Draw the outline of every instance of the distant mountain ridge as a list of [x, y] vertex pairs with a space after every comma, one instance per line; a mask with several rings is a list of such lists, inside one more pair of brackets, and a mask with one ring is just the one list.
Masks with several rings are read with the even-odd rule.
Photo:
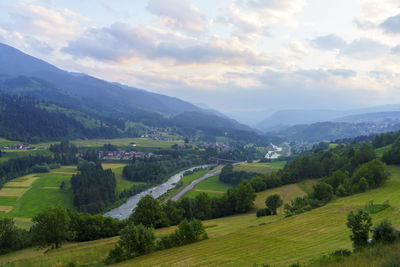
[[333, 141], [338, 139], [353, 138], [359, 136], [365, 136], [400, 130], [400, 122], [386, 123], [374, 123], [362, 122], [358, 123], [340, 122], [319, 122], [311, 124], [299, 125], [292, 126], [284, 130], [271, 132], [269, 134], [291, 141], [301, 142], [316, 143], [323, 141]]
[[[385, 115], [384, 112], [400, 111], [400, 105], [386, 105], [382, 106], [378, 106], [360, 109], [344, 110], [286, 110], [278, 111], [262, 121], [252, 126], [264, 132], [283, 130], [295, 125], [312, 124], [312, 123], [334, 121], [340, 121], [348, 116], [359, 115], [364, 114], [383, 113], [380, 115]], [[350, 117], [346, 119], [351, 119]]]
[[109, 106], [110, 103], [115, 104], [124, 105], [128, 107], [144, 109], [163, 113], [173, 115], [188, 111], [194, 111], [201, 112], [202, 110], [194, 105], [176, 98], [153, 93], [127, 86], [112, 83], [86, 75], [80, 75], [76, 73], [71, 73], [60, 69], [42, 60], [30, 56], [12, 47], [0, 43], [0, 73], [12, 76], [21, 76], [34, 77], [50, 83], [59, 89], [63, 90], [72, 95], [83, 98], [90, 98], [95, 99], [105, 106]]
[[[77, 127], [74, 136], [84, 137], [85, 132], [90, 132], [90, 136], [99, 136], [99, 129], [112, 128], [112, 136], [127, 136], [131, 133], [137, 134], [139, 128], [144, 126], [155, 127], [176, 127], [181, 128], [181, 134], [195, 134], [198, 129], [208, 136], [215, 134], [222, 134], [229, 133], [239, 138], [245, 132], [249, 132], [251, 137], [255, 134], [251, 128], [214, 111], [204, 109], [185, 101], [176, 98], [154, 93], [120, 84], [109, 82], [80, 73], [67, 72], [41, 60], [28, 55], [12, 47], [0, 43], [0, 93], [9, 96], [28, 96], [38, 100], [38, 109], [44, 109], [52, 116], [56, 112], [73, 119]], [[94, 123], [97, 130], [88, 131], [87, 126]], [[24, 132], [24, 138], [29, 140], [29, 131]], [[45, 140], [47, 136], [38, 136], [39, 140]], [[16, 110], [12, 112], [20, 112]]]

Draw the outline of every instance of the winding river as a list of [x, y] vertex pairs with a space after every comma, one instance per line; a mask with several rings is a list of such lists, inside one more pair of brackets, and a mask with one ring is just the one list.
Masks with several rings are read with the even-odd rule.
[[191, 171], [197, 168], [207, 168], [215, 165], [201, 165], [184, 170], [172, 176], [164, 183], [154, 187], [148, 189], [138, 194], [131, 196], [125, 203], [118, 207], [107, 212], [102, 215], [122, 220], [128, 218], [132, 212], [135, 208], [140, 199], [149, 194], [153, 196], [154, 198], [158, 198], [169, 190], [175, 187], [178, 182], [180, 181], [183, 176], [183, 173], [187, 171]]

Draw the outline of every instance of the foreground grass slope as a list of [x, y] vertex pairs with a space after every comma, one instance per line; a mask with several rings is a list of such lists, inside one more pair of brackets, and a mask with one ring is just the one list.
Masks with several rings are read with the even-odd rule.
[[[380, 203], [389, 200], [391, 207], [377, 214], [372, 215], [374, 223], [388, 217], [396, 228], [400, 228], [400, 193], [400, 167], [389, 167], [392, 176], [389, 181], [381, 188], [364, 193], [338, 199], [323, 207], [293, 217], [285, 218], [281, 215], [275, 218], [258, 219], [259, 225], [250, 224], [245, 228], [201, 242], [187, 246], [158, 252], [122, 263], [118, 266], [173, 265], [177, 266], [190, 265], [233, 265], [240, 266], [258, 264], [269, 264], [281, 266], [299, 261], [306, 263], [311, 259], [319, 257], [323, 253], [329, 253], [341, 248], [351, 249], [351, 243], [349, 239], [349, 231], [345, 225], [348, 212], [362, 207], [370, 200]], [[208, 229], [211, 237], [214, 228]]]
[[[121, 263], [117, 266], [188, 266], [211, 265], [249, 266], [265, 264], [270, 264], [274, 266], [284, 266], [295, 262], [308, 263], [313, 259], [317, 259], [323, 254], [327, 254], [342, 248], [351, 249], [350, 233], [345, 224], [348, 212], [363, 207], [370, 199], [379, 204], [389, 199], [391, 207], [377, 214], [372, 215], [374, 223], [388, 217], [396, 228], [400, 228], [400, 167], [388, 167], [393, 176], [381, 188], [364, 193], [338, 199], [323, 207], [292, 217], [284, 218], [281, 207], [278, 216], [256, 218], [254, 211], [250, 213], [206, 221], [204, 222], [210, 239], [186, 246], [156, 252]], [[13, 262], [14, 266], [50, 266], [66, 264], [72, 262], [82, 264], [87, 263], [94, 264], [99, 262], [106, 257], [108, 251], [119, 238], [110, 238], [91, 242], [68, 244], [58, 251], [52, 251], [46, 254], [33, 248], [5, 255], [0, 257], [0, 263]], [[290, 185], [258, 193], [255, 204], [257, 208], [263, 207], [265, 198], [269, 195], [275, 193], [281, 194], [286, 202], [298, 196], [305, 194], [304, 190], [311, 186], [314, 181], [309, 181], [301, 185]], [[162, 235], [172, 232], [175, 227], [156, 230], [158, 235]]]

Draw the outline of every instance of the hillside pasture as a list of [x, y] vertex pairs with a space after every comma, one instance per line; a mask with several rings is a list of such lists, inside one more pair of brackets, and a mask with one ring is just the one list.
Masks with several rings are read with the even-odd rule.
[[198, 195], [203, 192], [208, 194], [208, 195], [213, 197], [215, 196], [219, 196], [227, 191], [232, 187], [231, 185], [223, 183], [219, 181], [219, 175], [215, 175], [202, 181], [196, 185], [195, 184], [194, 188], [185, 194], [184, 197], [194, 198]]
[[274, 162], [265, 162], [247, 163], [242, 163], [238, 165], [235, 165], [233, 170], [235, 171], [239, 171], [254, 172], [262, 174], [273, 171], [278, 170], [283, 168], [286, 163], [285, 161], [278, 161]]
[[[73, 140], [69, 142], [79, 147], [101, 147], [105, 144], [109, 144], [121, 147], [126, 147], [132, 142], [136, 143], [136, 147], [140, 148], [144, 147], [145, 148], [155, 148], [166, 149], [170, 148], [173, 144], [183, 144], [184, 142], [183, 140], [173, 141], [167, 141], [155, 140], [148, 138], [117, 138], [113, 139], [85, 139]], [[41, 143], [34, 145], [35, 147], [42, 148], [48, 147], [52, 144], [58, 143], [60, 142], [44, 142], [46, 143]]]
[[[309, 264], [310, 260], [320, 258], [322, 254], [328, 254], [339, 249], [351, 249], [350, 232], [346, 225], [346, 219], [349, 211], [363, 208], [368, 201], [372, 200], [376, 203], [382, 203], [388, 200], [391, 207], [372, 215], [373, 223], [378, 223], [381, 219], [389, 218], [398, 230], [400, 226], [400, 184], [400, 167], [389, 166], [392, 177], [382, 187], [363, 193], [337, 199], [320, 208], [294, 216], [285, 218], [280, 209], [278, 215], [256, 218], [254, 210], [245, 214], [211, 220], [203, 221], [210, 239], [185, 246], [169, 249], [138, 257], [115, 266], [252, 266], [259, 266], [265, 264], [269, 264], [273, 266], [286, 266], [298, 261], [302, 264]], [[118, 239], [114, 238], [89, 242], [69, 244], [58, 251], [54, 251], [45, 255], [32, 249], [0, 256], [0, 263], [13, 261], [14, 266], [30, 266], [34, 265], [51, 266], [65, 264], [70, 262], [90, 264], [94, 265], [106, 257], [107, 252]], [[287, 202], [306, 193], [298, 185], [288, 185], [282, 187], [265, 191], [257, 194], [256, 207], [263, 207], [265, 199], [269, 194], [278, 193]], [[171, 233], [175, 228], [171, 227], [157, 230], [157, 235]], [[348, 266], [366, 266], [357, 264]]]

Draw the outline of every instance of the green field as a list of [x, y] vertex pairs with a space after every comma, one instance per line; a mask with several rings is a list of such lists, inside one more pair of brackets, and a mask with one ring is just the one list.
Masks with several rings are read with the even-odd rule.
[[144, 182], [133, 182], [125, 179], [122, 174], [123, 168], [126, 164], [110, 163], [103, 163], [102, 166], [105, 169], [112, 169], [113, 173], [115, 174], [116, 182], [116, 193], [118, 194], [125, 190], [130, 189], [133, 185], [140, 184], [144, 184]]
[[229, 184], [225, 184], [219, 181], [219, 175], [216, 175], [204, 180], [198, 184], [191, 190], [184, 195], [184, 197], [188, 197], [192, 198], [203, 192], [207, 193], [211, 196], [219, 196], [227, 191], [229, 191], [227, 190], [233, 187]]
[[[166, 149], [170, 147], [175, 144], [183, 144], [185, 141], [163, 141], [153, 140], [149, 138], [118, 138], [114, 139], [96, 139], [74, 140], [69, 142], [79, 147], [100, 147], [106, 144], [111, 144], [117, 146], [126, 146], [132, 142], [136, 143], [138, 148], [144, 147], [153, 148], [157, 148]], [[43, 143], [36, 144], [33, 146], [40, 148], [48, 147], [52, 144], [60, 142], [47, 142]]]
[[272, 171], [281, 169], [285, 166], [286, 162], [284, 161], [278, 161], [274, 162], [269, 162], [263, 163], [259, 162], [255, 163], [243, 163], [234, 166], [234, 171], [241, 171], [254, 172], [263, 174]]
[[393, 146], [392, 145], [388, 145], [377, 149], [375, 149], [375, 152], [377, 156], [377, 157], [381, 158], [386, 151], [391, 150], [389, 149]]
[[[73, 208], [73, 195], [69, 181], [73, 172], [74, 168], [64, 168], [61, 172], [59, 168], [47, 173], [33, 174], [24, 176], [13, 180], [5, 184], [5, 185], [0, 191], [0, 207], [10, 207], [6, 212], [0, 212], [0, 217], [13, 217], [18, 225], [28, 228], [30, 219], [43, 210], [50, 207], [59, 206], [67, 208]], [[66, 184], [65, 189], [61, 190], [60, 185], [63, 180]]]
[[[256, 218], [254, 210], [246, 214], [210, 220], [204, 222], [209, 236], [208, 240], [176, 248], [156, 252], [121, 263], [117, 266], [220, 266], [224, 265], [237, 266], [259, 266], [263, 264], [270, 264], [274, 266], [284, 266], [299, 261], [304, 264], [321, 257], [322, 254], [328, 254], [338, 249], [351, 249], [350, 232], [345, 225], [348, 212], [364, 207], [365, 203], [373, 199], [375, 203], [382, 203], [389, 199], [391, 207], [372, 215], [374, 224], [385, 218], [389, 218], [398, 230], [400, 226], [400, 167], [389, 166], [389, 170], [392, 174], [391, 178], [380, 188], [364, 193], [337, 199], [322, 207], [302, 214], [286, 218], [282, 213], [282, 208], [278, 210], [278, 216], [272, 216]], [[69, 244], [57, 251], [52, 251], [46, 254], [33, 248], [5, 255], [0, 257], [0, 263], [14, 261], [15, 266], [30, 266], [34, 265], [51, 266], [65, 264], [70, 262], [81, 263], [95, 263], [106, 257], [108, 250], [118, 238], [111, 238], [89, 242]], [[306, 194], [299, 185], [289, 185], [269, 190], [257, 194], [257, 198], [255, 203], [257, 208], [263, 207], [265, 199], [270, 194], [279, 193], [286, 203], [296, 197]], [[158, 234], [164, 234], [174, 231], [174, 227], [156, 230]]]
[[[76, 171], [76, 166], [62, 166], [61, 168], [55, 169], [48, 173], [31, 174], [11, 180], [0, 190], [0, 217], [11, 217], [15, 218], [17, 224], [25, 226], [27, 219], [30, 219], [43, 210], [50, 207], [59, 206], [67, 208], [73, 208], [73, 193], [70, 184], [70, 178]], [[128, 188], [134, 183], [123, 179], [121, 175], [124, 164], [103, 164], [103, 168], [111, 168], [116, 173], [117, 187], [117, 191]], [[62, 190], [59, 188], [62, 181], [64, 181], [67, 186]]]
[[3, 162], [8, 160], [11, 159], [28, 156], [31, 155], [40, 155], [49, 156], [53, 153], [48, 150], [43, 149], [41, 150], [5, 150], [1, 151], [3, 152], [2, 157], [0, 157], [0, 162]]
[[165, 195], [161, 196], [159, 200], [163, 202], [169, 199], [177, 194], [188, 185], [193, 181], [203, 176], [209, 172], [211, 170], [207, 169], [203, 169], [205, 170], [196, 171], [195, 173], [189, 175], [183, 176], [181, 180], [184, 183], [178, 188], [174, 188], [168, 191]]

